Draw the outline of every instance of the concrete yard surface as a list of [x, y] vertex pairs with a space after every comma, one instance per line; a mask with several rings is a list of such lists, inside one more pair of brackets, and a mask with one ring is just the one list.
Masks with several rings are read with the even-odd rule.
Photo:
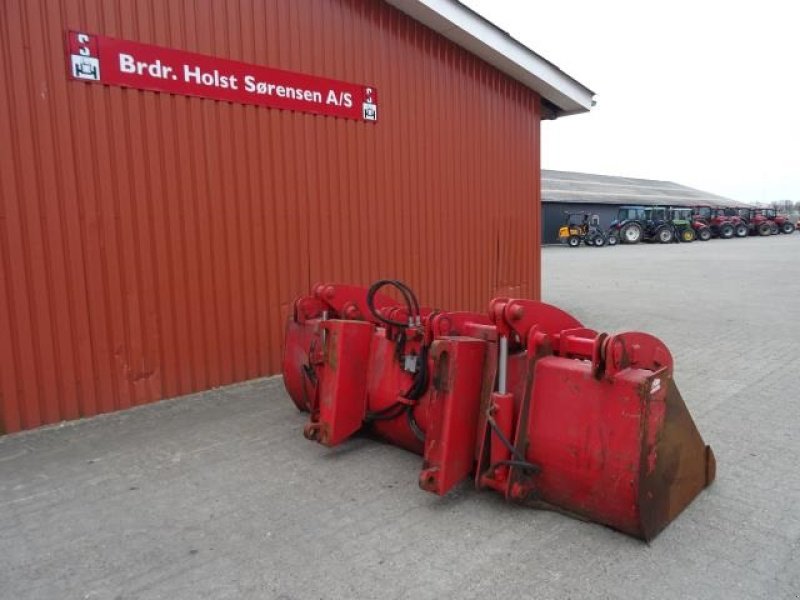
[[474, 491], [468, 482], [443, 499], [418, 489], [419, 456], [359, 437], [332, 451], [302, 438], [303, 415], [293, 409], [278, 377], [255, 381], [81, 422], [0, 438], [0, 597], [4, 599], [393, 598], [647, 598], [800, 599], [800, 234], [703, 243], [605, 248], [544, 248], [544, 299], [573, 313], [589, 327], [601, 330], [644, 330], [663, 338], [676, 358], [675, 379], [705, 441], [713, 446], [718, 462], [717, 481], [649, 546], [604, 527], [557, 514], [508, 505], [496, 494]]

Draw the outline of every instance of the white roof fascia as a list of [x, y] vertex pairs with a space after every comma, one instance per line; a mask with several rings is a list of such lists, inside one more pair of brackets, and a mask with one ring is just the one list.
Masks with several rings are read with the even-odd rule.
[[554, 65], [466, 6], [455, 0], [385, 0], [390, 4], [419, 22], [447, 38], [537, 93], [557, 108], [557, 117], [588, 112], [594, 104], [594, 93]]

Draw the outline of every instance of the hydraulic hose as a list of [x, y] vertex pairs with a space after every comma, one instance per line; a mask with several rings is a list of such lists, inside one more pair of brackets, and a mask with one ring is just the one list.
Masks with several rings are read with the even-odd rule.
[[[414, 292], [404, 283], [398, 280], [384, 279], [374, 282], [369, 288], [366, 299], [369, 310], [376, 319], [386, 325], [402, 329], [397, 339], [398, 347], [395, 354], [398, 361], [403, 361], [403, 350], [401, 346], [405, 346], [405, 335], [401, 332], [409, 326], [421, 324], [421, 312], [419, 300]], [[381, 314], [375, 305], [375, 296], [379, 290], [386, 286], [391, 286], [398, 290], [404, 299], [409, 317], [409, 323], [405, 323], [388, 318]], [[420, 399], [427, 390], [429, 382], [428, 361], [428, 346], [423, 344], [417, 357], [417, 366], [412, 383], [408, 390], [403, 394], [403, 398], [415, 402]], [[399, 417], [405, 412], [411, 429], [417, 438], [424, 441], [424, 433], [413, 418], [412, 410], [414, 405], [398, 401], [384, 409], [366, 414], [366, 421], [371, 422], [381, 420], [389, 420]]]
[[390, 285], [398, 289], [403, 296], [410, 319], [413, 314], [413, 306], [410, 291], [404, 284], [400, 284], [395, 280], [382, 279], [373, 283], [368, 290], [366, 301], [369, 309], [373, 316], [379, 321], [385, 324], [394, 327], [405, 328], [410, 324], [397, 321], [384, 317], [375, 306], [374, 302], [375, 296], [380, 289], [385, 286]]
[[407, 299], [410, 298], [413, 308], [413, 312], [408, 312], [412, 317], [416, 316], [415, 324], [419, 325], [421, 322], [421, 314], [419, 301], [416, 295], [411, 288], [401, 281], [399, 280], [392, 280], [395, 286], [402, 291], [404, 290]]

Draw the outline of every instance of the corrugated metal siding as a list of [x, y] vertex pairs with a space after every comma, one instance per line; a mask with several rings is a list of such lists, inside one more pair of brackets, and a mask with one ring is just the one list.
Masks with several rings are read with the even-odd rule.
[[[536, 95], [384, 3], [366, 0], [284, 0], [103, 2], [99, 0], [4, 0], [0, 10], [0, 232], [0, 366], [3, 432], [128, 407], [278, 371], [283, 321], [294, 297], [318, 280], [367, 282], [384, 275], [410, 282], [429, 305], [481, 310], [495, 292], [539, 296], [539, 109]], [[63, 44], [69, 28], [378, 86], [380, 121], [376, 126], [352, 121], [67, 81]]]

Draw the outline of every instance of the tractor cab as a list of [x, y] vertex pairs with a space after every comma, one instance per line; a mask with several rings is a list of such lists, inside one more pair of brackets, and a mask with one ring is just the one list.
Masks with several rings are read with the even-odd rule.
[[669, 212], [669, 217], [672, 222], [680, 221], [691, 222], [693, 213], [691, 208], [682, 208], [670, 207]]
[[711, 206], [701, 205], [703, 206], [696, 206], [692, 207], [695, 217], [701, 219], [708, 221], [706, 222], [711, 222], [713, 210]]
[[589, 212], [574, 212], [564, 211], [565, 221], [565, 226], [580, 227], [588, 227], [588, 225], [593, 219]]
[[668, 222], [668, 215], [669, 211], [668, 208], [660, 206], [656, 206], [654, 207], [646, 207], [645, 212], [646, 219], [652, 226], [656, 226]]
[[646, 207], [642, 206], [621, 206], [618, 211], [617, 219], [611, 224], [620, 224], [629, 220], [642, 221], [646, 219]]

